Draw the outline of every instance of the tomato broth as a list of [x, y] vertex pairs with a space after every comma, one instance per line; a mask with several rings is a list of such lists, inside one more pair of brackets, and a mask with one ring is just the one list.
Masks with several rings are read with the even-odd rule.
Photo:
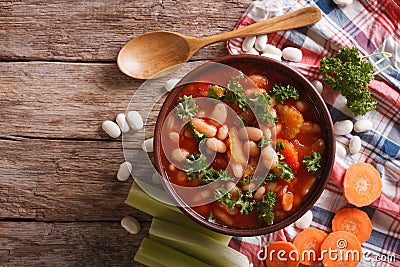
[[[248, 229], [271, 225], [284, 219], [298, 209], [317, 181], [320, 170], [320, 163], [325, 147], [321, 127], [318, 123], [316, 113], [312, 103], [302, 93], [303, 88], [298, 88], [289, 80], [276, 74], [269, 74], [268, 70], [260, 71], [248, 65], [234, 67], [242, 71], [244, 76], [232, 77], [225, 86], [204, 82], [189, 83], [178, 88], [179, 92], [169, 109], [169, 113], [165, 120], [162, 133], [162, 147], [161, 160], [168, 180], [173, 184], [184, 188], [209, 186], [195, 194], [177, 191], [181, 198], [190, 204], [194, 210], [210, 222], [233, 228]], [[203, 203], [202, 197], [212, 200]]]

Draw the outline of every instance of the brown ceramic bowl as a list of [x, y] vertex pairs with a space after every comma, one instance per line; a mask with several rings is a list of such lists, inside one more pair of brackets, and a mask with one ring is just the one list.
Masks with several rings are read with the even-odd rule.
[[[163, 184], [166, 190], [183, 212], [185, 214], [194, 221], [203, 226], [217, 232], [234, 236], [253, 236], [265, 234], [277, 231], [291, 224], [301, 217], [305, 212], [311, 209], [322, 193], [329, 178], [334, 163], [335, 143], [332, 120], [328, 110], [320, 95], [306, 77], [284, 63], [263, 57], [248, 55], [237, 55], [235, 56], [227, 56], [211, 61], [228, 65], [233, 67], [239, 64], [250, 64], [257, 70], [267, 69], [271, 73], [275, 72], [289, 81], [299, 89], [300, 93], [307, 98], [313, 104], [319, 123], [322, 128], [322, 133], [325, 144], [325, 149], [322, 156], [323, 160], [321, 169], [316, 182], [299, 207], [284, 219], [271, 225], [253, 229], [247, 229], [233, 228], [209, 222], [190, 207], [184, 205], [183, 201], [174, 189], [169, 181], [166, 172], [166, 166], [163, 166], [161, 155], [161, 128], [171, 108], [171, 104], [176, 99], [178, 94], [183, 87], [178, 85], [169, 95], [166, 99], [162, 107], [157, 120], [154, 137], [155, 157], [156, 167], [163, 178]], [[201, 66], [184, 77], [183, 80], [191, 80], [195, 77], [203, 75], [208, 71], [207, 66]]]

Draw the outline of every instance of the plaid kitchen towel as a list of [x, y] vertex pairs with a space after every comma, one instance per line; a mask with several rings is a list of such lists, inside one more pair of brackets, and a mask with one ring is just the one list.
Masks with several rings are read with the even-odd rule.
[[[356, 162], [368, 162], [375, 166], [382, 176], [383, 188], [381, 197], [369, 206], [362, 208], [372, 220], [373, 231], [369, 240], [363, 244], [363, 259], [358, 266], [400, 266], [400, 151], [400, 28], [400, 10], [398, 0], [355, 1], [348, 7], [339, 7], [331, 0], [306, 1], [282, 0], [266, 0], [262, 1], [254, 1], [248, 8], [235, 27], [239, 28], [255, 22], [287, 13], [306, 6], [318, 6], [322, 12], [322, 20], [313, 26], [268, 34], [268, 42], [282, 49], [288, 46], [299, 47], [303, 53], [303, 60], [298, 63], [287, 63], [296, 68], [310, 80], [324, 81], [319, 71], [319, 61], [324, 56], [330, 57], [335, 55], [339, 47], [355, 47], [364, 55], [385, 51], [392, 53], [392, 57], [375, 66], [376, 71], [388, 65], [389, 67], [369, 84], [373, 97], [378, 103], [377, 109], [362, 117], [367, 118], [373, 122], [374, 130], [359, 134], [362, 141], [362, 150], [357, 155], [348, 155], [344, 158], [336, 160], [332, 175], [323, 194], [312, 209], [314, 216], [312, 226], [330, 233], [331, 219], [338, 210], [348, 205], [342, 194], [341, 183], [347, 167]], [[261, 253], [266, 245], [275, 240], [283, 240], [292, 241], [299, 231], [293, 225], [270, 235], [233, 239], [230, 245], [249, 257], [254, 266], [265, 266]], [[357, 120], [347, 108], [343, 97], [324, 84], [322, 95], [331, 113], [333, 122], [346, 119]], [[227, 41], [227, 50], [232, 54], [244, 53], [241, 49], [242, 38]], [[354, 133], [336, 138], [338, 142], [346, 146]], [[368, 58], [372, 63], [378, 61], [382, 55]]]

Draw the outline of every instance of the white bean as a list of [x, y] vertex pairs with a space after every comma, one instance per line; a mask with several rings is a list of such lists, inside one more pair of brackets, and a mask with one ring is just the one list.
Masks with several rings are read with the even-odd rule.
[[256, 37], [255, 46], [256, 49], [261, 52], [262, 51], [264, 50], [267, 44], [268, 38], [268, 36], [266, 35], [260, 35]]
[[272, 135], [271, 130], [267, 125], [261, 124], [260, 127], [261, 131], [262, 129], [263, 135], [264, 137], [268, 139], [270, 139]]
[[345, 7], [351, 5], [353, 2], [353, 0], [333, 0], [334, 3], [342, 7]]
[[238, 133], [239, 133], [239, 137], [246, 140], [247, 138], [250, 140], [254, 141], [258, 141], [262, 138], [263, 134], [263, 132], [259, 129], [255, 127], [243, 127], [245, 128], [241, 128]]
[[336, 142], [336, 149], [335, 153], [336, 157], [340, 158], [344, 158], [346, 156], [347, 152], [346, 148], [340, 143], [338, 142]]
[[311, 210], [308, 210], [306, 213], [295, 222], [295, 226], [300, 229], [304, 229], [309, 228], [313, 219], [313, 214]]
[[297, 102], [296, 100], [295, 106], [297, 110], [303, 113], [304, 112], [308, 109], [308, 103], [303, 100], [298, 100]]
[[206, 142], [207, 147], [210, 149], [219, 153], [224, 153], [226, 150], [226, 146], [224, 142], [216, 138], [208, 138]]
[[122, 132], [125, 133], [129, 131], [130, 129], [128, 122], [126, 120], [126, 115], [122, 113], [121, 113], [116, 116], [116, 121]]
[[280, 49], [273, 45], [269, 44], [267, 44], [263, 50], [262, 52], [267, 54], [276, 55], [279, 59], [279, 61], [282, 56], [282, 51]]
[[338, 121], [334, 123], [334, 131], [336, 135], [345, 135], [350, 134], [353, 128], [353, 125], [352, 121], [348, 120], [341, 120], [343, 121]]
[[372, 130], [373, 126], [372, 122], [370, 120], [366, 119], [362, 119], [355, 122], [354, 127], [354, 131], [358, 133], [366, 132], [367, 131]]
[[220, 124], [224, 124], [226, 120], [227, 116], [227, 108], [226, 104], [225, 104], [221, 102], [221, 103], [216, 104], [212, 111], [210, 115], [210, 119], [211, 118], [220, 123]]
[[175, 160], [177, 162], [184, 162], [187, 158], [189, 156], [189, 152], [188, 151], [184, 149], [177, 148], [173, 150], [171, 154], [173, 160]]
[[297, 48], [293, 47], [287, 47], [282, 50], [282, 55], [284, 59], [289, 61], [296, 62], [300, 62], [302, 59], [303, 55], [301, 50]]
[[142, 144], [142, 149], [146, 152], [150, 153], [154, 151], [153, 145], [154, 141], [154, 138], [149, 138], [151, 139], [144, 140]]
[[233, 163], [232, 166], [232, 170], [235, 177], [240, 178], [243, 176], [244, 170], [244, 169], [242, 165], [237, 163]]
[[201, 133], [205, 134], [209, 137], [214, 137], [217, 133], [217, 128], [214, 126], [209, 124], [205, 121], [202, 119], [196, 118], [192, 118], [191, 121], [195, 129]]
[[349, 146], [349, 150], [352, 155], [357, 154], [361, 149], [361, 140], [359, 136], [353, 136], [350, 140]]
[[118, 138], [121, 134], [121, 130], [117, 124], [112, 121], [108, 120], [104, 121], [102, 124], [103, 131], [104, 130], [110, 137], [114, 138]]
[[227, 125], [222, 125], [224, 126], [219, 127], [217, 133], [217, 138], [220, 140], [225, 140], [227, 138], [228, 134], [228, 129]]
[[138, 234], [141, 228], [140, 224], [134, 217], [130, 216], [125, 216], [121, 221], [121, 226], [127, 231], [132, 234]]
[[259, 55], [259, 52], [254, 48], [250, 48], [249, 50], [244, 53], [246, 54], [255, 55]]
[[249, 37], [245, 37], [245, 39], [243, 41], [242, 46], [242, 50], [246, 52], [250, 50], [254, 45], [256, 41], [256, 36], [247, 36]]
[[272, 169], [276, 168], [278, 161], [278, 157], [276, 151], [271, 147], [273, 146], [266, 146], [261, 150], [262, 160], [265, 167]]
[[124, 162], [120, 164], [117, 174], [117, 179], [120, 181], [124, 181], [128, 180], [131, 174], [132, 168], [132, 166], [130, 162]]
[[171, 79], [167, 80], [164, 84], [165, 89], [169, 92], [174, 88], [179, 81], [179, 79]]
[[318, 80], [314, 80], [313, 82], [312, 80], [312, 83], [315, 88], [318, 92], [320, 94], [322, 94], [323, 86], [322, 82]]
[[253, 197], [256, 200], [261, 200], [266, 192], [266, 188], [264, 186], [260, 186], [256, 191]]
[[143, 120], [140, 114], [136, 111], [129, 111], [126, 116], [126, 120], [128, 121], [130, 127], [134, 130], [139, 130], [143, 128]]
[[222, 208], [214, 208], [212, 211], [213, 215], [218, 219], [224, 224], [228, 226], [232, 226], [234, 223], [234, 222], [233, 218], [226, 213], [225, 212]]
[[243, 151], [244, 151], [246, 155], [248, 155], [252, 157], [255, 157], [259, 155], [260, 153], [260, 149], [257, 144], [253, 141], [247, 140], [249, 141], [244, 142], [243, 147]]
[[261, 56], [277, 60], [277, 61], [281, 61], [281, 57], [277, 55], [268, 53], [262, 53]]

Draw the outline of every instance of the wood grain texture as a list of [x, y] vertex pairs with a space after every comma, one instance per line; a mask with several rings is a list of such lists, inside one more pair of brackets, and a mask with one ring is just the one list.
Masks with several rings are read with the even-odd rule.
[[119, 166], [124, 160], [120, 142], [90, 141], [57, 141], [27, 139], [21, 138], [16, 141], [6, 140], [0, 140], [0, 150], [2, 154], [0, 161], [0, 167], [2, 171], [0, 182], [0, 219], [8, 218], [19, 219], [30, 219], [40, 221], [90, 221], [119, 220], [124, 216], [132, 213], [142, 219], [148, 218], [141, 213], [123, 204], [132, 184], [132, 179], [122, 183], [115, 178]]
[[[99, 0], [89, 1], [44, 1], [31, 1], [0, 1], [0, 60], [48, 60], [71, 61], [114, 61], [120, 48], [131, 38], [149, 31], [160, 30], [169, 30], [195, 37], [214, 34], [231, 30], [251, 0], [212, 1], [214, 2], [192, 0], [186, 1], [159, 0], [137, 1], [118, 0], [114, 1]], [[195, 57], [204, 59], [225, 55], [226, 51], [223, 42], [201, 50]]]
[[141, 222], [142, 229], [138, 235], [132, 235], [127, 232], [121, 227], [119, 222], [97, 222], [51, 223], [16, 222], [0, 222], [0, 266], [8, 266], [96, 266], [143, 266], [134, 262], [133, 257], [143, 237], [148, 236], [149, 222]]

